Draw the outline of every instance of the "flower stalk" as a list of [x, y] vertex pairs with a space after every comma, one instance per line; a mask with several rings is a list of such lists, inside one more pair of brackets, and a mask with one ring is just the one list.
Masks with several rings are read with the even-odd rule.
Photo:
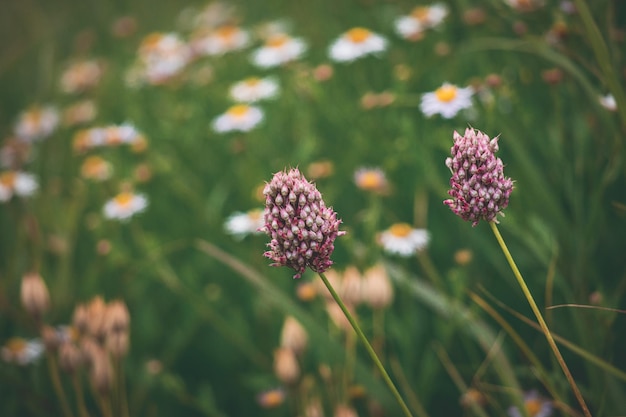
[[357, 322], [344, 303], [327, 278], [324, 273], [320, 272], [319, 275], [335, 301], [339, 306], [356, 333], [358, 338], [364, 346], [391, 392], [402, 409], [405, 416], [408, 417], [413, 417], [402, 397], [390, 377], [381, 361]]
[[561, 354], [549, 329], [526, 283], [509, 251], [507, 246], [499, 231], [495, 222], [490, 220], [489, 224], [508, 262], [527, 300], [532, 310], [536, 317], [540, 327], [546, 338], [574, 393], [576, 398], [582, 409], [585, 417], [591, 417], [591, 414], [579, 389], [564, 359]]

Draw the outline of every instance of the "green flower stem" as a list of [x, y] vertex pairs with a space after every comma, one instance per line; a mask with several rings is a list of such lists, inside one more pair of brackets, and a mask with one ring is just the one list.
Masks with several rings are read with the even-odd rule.
[[499, 231], [495, 222], [491, 221], [489, 224], [514, 274], [532, 310], [536, 317], [540, 327], [546, 338], [569, 383], [586, 417], [591, 417], [591, 414], [573, 377], [555, 342], [555, 341], [531, 293], [513, 259]]
[[58, 398], [60, 402], [64, 417], [73, 417], [73, 414], [70, 408], [69, 403], [61, 382], [57, 365], [54, 355], [48, 351], [46, 352], [48, 368], [53, 387]]
[[388, 386], [407, 417], [413, 417], [411, 413], [384, 367], [362, 330], [339, 296], [323, 273], [319, 273], [322, 280], [334, 299], [341, 309], [353, 328], [369, 354], [384, 380]]

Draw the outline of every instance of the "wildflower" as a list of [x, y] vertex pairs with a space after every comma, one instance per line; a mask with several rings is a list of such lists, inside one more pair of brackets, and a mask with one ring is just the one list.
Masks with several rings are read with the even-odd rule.
[[510, 194], [513, 188], [513, 181], [503, 175], [503, 162], [494, 155], [498, 150], [498, 137], [490, 140], [486, 134], [472, 128], [467, 128], [463, 137], [454, 131], [454, 144], [451, 150], [452, 157], [446, 158], [446, 163], [452, 174], [450, 181], [451, 188], [447, 193], [453, 198], [443, 201], [454, 213], [467, 221], [472, 221], [473, 227], [482, 219], [486, 221], [495, 221], [498, 213], [508, 206]]
[[264, 231], [272, 238], [268, 245], [270, 249], [263, 254], [274, 261], [273, 266], [288, 266], [297, 271], [293, 278], [299, 278], [308, 266], [314, 271], [321, 273], [329, 269], [332, 264], [330, 257], [334, 249], [334, 242], [337, 237], [346, 233], [339, 230], [340, 222], [332, 208], [326, 206], [320, 193], [314, 185], [306, 180], [296, 167], [288, 172], [279, 172], [275, 174], [271, 182], [267, 183], [263, 192], [266, 198]]
[[257, 397], [257, 401], [262, 408], [269, 409], [277, 407], [284, 403], [286, 396], [285, 390], [281, 388], [277, 388], [269, 390], [260, 393]]
[[362, 277], [360, 271], [354, 266], [348, 266], [344, 271], [341, 280], [341, 284], [338, 291], [342, 299], [346, 304], [354, 306], [358, 305], [362, 300]]
[[314, 79], [319, 82], [323, 82], [329, 80], [334, 75], [334, 70], [332, 66], [327, 64], [321, 64], [314, 68], [312, 74]]
[[232, 99], [238, 102], [243, 102], [250, 103], [275, 97], [279, 91], [278, 83], [272, 78], [265, 78], [251, 77], [236, 83], [230, 88], [229, 93]]
[[181, 39], [176, 33], [152, 33], [144, 38], [139, 47], [139, 61], [142, 71], [142, 75], [150, 84], [161, 84], [167, 81], [181, 72], [191, 59], [191, 54], [190, 49]]
[[420, 107], [423, 113], [429, 117], [435, 114], [441, 114], [444, 118], [449, 119], [453, 117], [461, 110], [471, 107], [472, 103], [471, 98], [473, 94], [473, 90], [471, 87], [461, 88], [449, 83], [445, 83], [433, 92], [425, 93], [422, 97]]
[[131, 123], [125, 123], [120, 125], [110, 125], [102, 127], [96, 127], [82, 130], [76, 133], [74, 137], [74, 149], [78, 151], [85, 151], [97, 147], [126, 145], [130, 145], [133, 149], [137, 147], [145, 147], [147, 143], [145, 137]]
[[126, 191], [120, 193], [106, 203], [104, 207], [104, 214], [106, 218], [111, 219], [127, 220], [134, 215], [145, 210], [148, 204], [147, 198], [143, 195]]
[[384, 194], [388, 192], [389, 186], [385, 173], [379, 168], [359, 168], [354, 175], [354, 180], [358, 188], [366, 191], [370, 191], [379, 194]]
[[84, 178], [99, 181], [104, 181], [110, 178], [112, 173], [112, 168], [111, 164], [102, 158], [98, 156], [90, 156], [84, 160], [81, 166], [81, 174]]
[[328, 160], [317, 160], [319, 161], [312, 162], [308, 165], [306, 170], [307, 174], [310, 178], [317, 179], [330, 177], [334, 172], [334, 165], [332, 161]]
[[19, 337], [10, 338], [1, 349], [0, 354], [5, 362], [14, 363], [22, 366], [30, 364], [40, 358], [44, 351], [44, 344], [38, 339], [27, 340]]
[[361, 290], [363, 301], [369, 305], [373, 309], [383, 309], [390, 305], [393, 300], [394, 294], [394, 290], [390, 279], [383, 265], [382, 264], [378, 264], [365, 271]]
[[37, 273], [26, 273], [22, 279], [20, 295], [21, 293], [21, 303], [25, 310], [36, 320], [40, 320], [43, 315], [50, 307], [50, 298], [47, 286], [41, 276]]
[[84, 60], [72, 63], [63, 73], [60, 80], [61, 90], [65, 93], [71, 94], [80, 93], [91, 89], [97, 86], [103, 74], [103, 67], [101, 63], [94, 59], [90, 60]]
[[249, 234], [261, 233], [260, 229], [264, 226], [264, 218], [262, 209], [254, 209], [247, 212], [235, 212], [227, 219], [224, 226], [227, 232], [239, 239], [241, 239]]
[[213, 30], [208, 30], [205, 28], [201, 28], [192, 35], [191, 46], [195, 54], [212, 56], [223, 55], [229, 52], [240, 50], [248, 46], [250, 42], [250, 36], [249, 32], [235, 25], [225, 24]]
[[362, 27], [354, 27], [343, 34], [330, 45], [329, 51], [329, 55], [332, 60], [338, 62], [350, 62], [367, 55], [383, 52], [387, 49], [387, 40], [382, 36]]
[[507, 412], [510, 417], [521, 417], [526, 414], [530, 417], [549, 417], [552, 413], [552, 405], [550, 401], [540, 396], [540, 394], [535, 390], [524, 393], [524, 400], [525, 413], [521, 413], [517, 407], [513, 406], [508, 409]]
[[429, 233], [423, 229], [416, 229], [406, 223], [395, 223], [379, 235], [379, 241], [385, 251], [389, 253], [407, 257], [425, 248], [429, 241]]
[[516, 10], [522, 12], [530, 12], [536, 10], [544, 5], [544, 0], [504, 0], [505, 3]]
[[72, 374], [78, 370], [85, 362], [85, 358], [83, 354], [78, 347], [73, 343], [68, 341], [63, 343], [59, 346], [59, 365], [62, 370], [68, 374]]
[[32, 142], [45, 139], [53, 133], [57, 127], [60, 119], [58, 111], [54, 106], [34, 106], [19, 115], [18, 119], [14, 128], [15, 135], [20, 139], [27, 142]]
[[300, 376], [300, 368], [295, 353], [290, 348], [284, 347], [280, 347], [274, 351], [274, 373], [279, 380], [285, 384], [294, 384]]
[[13, 195], [21, 197], [28, 197], [33, 195], [38, 188], [38, 184], [37, 181], [33, 175], [28, 173], [9, 170], [7, 171], [0, 172], [0, 202], [4, 202], [10, 200]]
[[302, 56], [307, 49], [307, 45], [302, 39], [291, 37], [283, 33], [277, 33], [267, 38], [265, 44], [254, 52], [252, 56], [252, 61], [254, 65], [263, 68], [269, 68], [279, 66], [295, 60]]
[[614, 97], [611, 93], [606, 95], [602, 96], [599, 97], [599, 101], [601, 105], [605, 108], [610, 111], [616, 111], [617, 109], [617, 105]]
[[263, 120], [264, 116], [263, 112], [259, 107], [243, 104], [239, 104], [232, 106], [224, 113], [215, 118], [212, 125], [214, 130], [219, 133], [223, 133], [231, 131], [239, 131], [246, 132], [251, 130], [259, 124]]
[[291, 316], [287, 316], [283, 324], [280, 337], [280, 346], [282, 347], [291, 349], [296, 355], [301, 355], [306, 349], [308, 342], [308, 334], [298, 320]]
[[422, 37], [423, 33], [426, 29], [434, 28], [443, 22], [448, 13], [447, 7], [441, 3], [436, 3], [430, 6], [418, 6], [413, 9], [409, 15], [399, 17], [394, 23], [396, 32], [405, 39], [410, 40], [418, 40]]
[[96, 104], [91, 100], [82, 100], [64, 109], [63, 114], [63, 121], [66, 126], [73, 126], [90, 122], [95, 118], [97, 111]]
[[312, 301], [317, 296], [318, 292], [316, 284], [311, 282], [302, 282], [297, 285], [296, 290], [296, 294], [299, 300], [307, 302]]
[[0, 167], [5, 168], [14, 168], [22, 166], [25, 162], [29, 160], [31, 148], [31, 144], [19, 140], [15, 138], [7, 138], [0, 148]]

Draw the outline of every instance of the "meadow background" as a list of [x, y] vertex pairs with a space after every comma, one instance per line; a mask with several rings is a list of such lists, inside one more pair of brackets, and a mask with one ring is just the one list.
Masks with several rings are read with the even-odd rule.
[[[449, 12], [444, 21], [413, 42], [395, 33], [393, 21], [419, 4], [409, 1], [236, 1], [225, 3], [228, 19], [255, 34], [248, 48], [219, 56], [197, 58], [166, 82], [134, 84], [128, 70], [136, 65], [139, 45], [152, 32], [174, 32], [187, 41], [205, 1], [8, 1], [0, 14], [0, 132], [5, 149], [15, 144], [14, 129], [20, 114], [36, 104], [55, 106], [60, 112], [84, 98], [95, 104], [95, 116], [81, 123], [62, 121], [49, 137], [33, 143], [19, 169], [35, 174], [39, 187], [33, 196], [0, 202], [0, 345], [14, 337], [39, 338], [39, 327], [20, 303], [20, 284], [27, 271], [39, 272], [52, 298], [43, 321], [52, 326], [70, 325], [75, 307], [96, 297], [124, 300], [130, 315], [130, 348], [121, 365], [130, 416], [238, 416], [399, 415], [400, 411], [359, 345], [329, 318], [322, 296], [303, 298], [298, 290], [320, 278], [309, 272], [296, 282], [286, 268], [271, 268], [263, 254], [268, 237], [255, 233], [238, 239], [224, 229], [231, 214], [264, 207], [259, 190], [277, 171], [298, 166], [337, 212], [347, 234], [337, 239], [333, 269], [340, 273], [352, 265], [362, 272], [376, 264], [384, 264], [395, 291], [393, 302], [381, 311], [360, 303], [355, 309], [366, 334], [375, 339], [386, 367], [416, 416], [501, 416], [529, 390], [536, 390], [552, 403], [553, 415], [583, 415], [550, 351], [488, 225], [470, 226], [444, 207], [450, 174], [444, 162], [450, 152], [453, 131], [471, 126], [500, 139], [499, 155], [516, 185], [499, 227], [547, 320], [594, 416], [626, 416], [626, 261], [626, 189], [624, 157], [626, 109], [605, 109], [599, 98], [611, 93], [624, 100], [626, 8], [622, 1], [566, 2], [549, 1], [533, 10], [521, 10], [499, 0], [445, 2]], [[48, 373], [52, 352], [27, 366], [0, 361], [0, 416], [62, 416], [61, 402]], [[270, 75], [281, 85], [278, 97], [259, 103], [265, 114], [261, 124], [248, 132], [215, 133], [211, 122], [231, 105], [229, 86], [245, 77]], [[261, 70], [250, 62], [250, 53], [261, 44], [258, 33], [276, 20], [309, 46], [303, 57], [286, 65]], [[308, 332], [307, 350], [298, 358], [300, 373], [294, 382], [285, 384], [274, 371], [274, 354], [287, 316], [295, 317]], [[332, 62], [327, 47], [345, 31], [356, 26], [368, 28], [389, 40], [387, 51], [347, 63]], [[419, 106], [421, 96], [446, 82], [474, 88], [473, 106], [450, 119], [424, 116]], [[147, 139], [145, 149], [116, 146], [77, 151], [75, 135], [85, 128], [131, 123]], [[378, 233], [401, 221], [429, 231], [429, 247], [408, 258], [389, 254], [377, 242]], [[70, 63], [83, 59], [98, 59], [104, 71], [96, 86], [75, 94], [62, 91], [59, 81]], [[125, 222], [103, 217], [103, 205], [118, 192], [130, 188], [147, 196], [148, 207]], [[361, 167], [381, 167], [390, 183], [390, 192], [381, 195], [357, 187], [353, 175]], [[100, 155], [112, 163], [113, 175], [101, 183], [81, 176], [81, 165], [88, 155]], [[85, 368], [78, 377], [90, 416], [104, 415]], [[60, 374], [74, 416], [76, 392], [70, 378]], [[546, 308], [563, 303], [594, 307]], [[275, 389], [272, 402], [262, 395]], [[325, 413], [315, 414], [316, 401]]]

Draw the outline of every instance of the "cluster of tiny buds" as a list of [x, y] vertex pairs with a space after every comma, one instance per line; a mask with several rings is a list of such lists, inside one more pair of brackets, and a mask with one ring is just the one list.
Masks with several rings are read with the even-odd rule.
[[513, 188], [513, 180], [504, 176], [502, 161], [494, 155], [498, 150], [498, 137], [491, 139], [485, 134], [469, 127], [463, 136], [454, 131], [454, 144], [451, 149], [451, 157], [446, 159], [446, 163], [452, 174], [450, 181], [451, 188], [447, 193], [453, 198], [443, 201], [454, 213], [467, 221], [471, 221], [474, 227], [481, 219], [489, 222], [493, 221], [497, 222], [496, 216], [508, 205], [511, 192]]
[[264, 216], [265, 224], [262, 229], [271, 239], [268, 245], [269, 249], [263, 254], [274, 261], [273, 266], [288, 266], [297, 271], [293, 278], [299, 278], [308, 266], [315, 272], [325, 272], [332, 264], [330, 257], [334, 249], [334, 239], [346, 233], [338, 230], [341, 222], [331, 208], [326, 207], [321, 195], [314, 184], [307, 181], [298, 169], [294, 168], [287, 172], [278, 172], [265, 187], [263, 193], [266, 199], [266, 204]]

